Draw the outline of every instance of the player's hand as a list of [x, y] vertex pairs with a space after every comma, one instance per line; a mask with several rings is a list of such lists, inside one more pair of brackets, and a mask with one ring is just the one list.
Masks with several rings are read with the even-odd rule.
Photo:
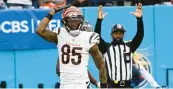
[[69, 8], [69, 7], [73, 5], [71, 4], [69, 4], [67, 5], [55, 8], [53, 8], [55, 12], [55, 13], [61, 11], [61, 10]]
[[52, 16], [53, 15], [56, 13], [54, 9], [50, 9], [52, 10], [49, 12]]
[[143, 14], [142, 11], [142, 3], [138, 3], [136, 6], [136, 12], [129, 12], [138, 18], [141, 18]]
[[96, 82], [95, 86], [97, 87], [95, 88], [101, 88], [100, 83], [101, 82]]
[[99, 19], [103, 19], [107, 14], [108, 13], [103, 13], [102, 6], [101, 4], [98, 8], [98, 17]]

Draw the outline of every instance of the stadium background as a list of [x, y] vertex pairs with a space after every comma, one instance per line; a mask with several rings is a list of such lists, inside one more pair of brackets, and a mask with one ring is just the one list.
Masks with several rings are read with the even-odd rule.
[[[35, 32], [38, 22], [47, 14], [48, 10], [36, 10], [4, 10], [0, 11], [0, 45], [0, 81], [7, 81], [7, 87], [17, 87], [21, 83], [25, 87], [36, 88], [39, 83], [43, 83], [46, 88], [54, 87], [54, 85], [59, 79], [56, 74], [56, 65], [57, 57], [58, 53], [57, 52], [56, 45], [45, 41], [36, 34]], [[173, 6], [144, 6], [144, 13], [143, 17], [144, 21], [145, 33], [144, 39], [139, 49], [143, 49], [152, 55], [147, 56], [147, 59], [151, 62], [152, 74], [156, 80], [160, 85], [169, 85], [169, 87], [173, 87], [173, 54], [172, 56], [173, 50], [173, 39], [172, 41], [173, 35], [173, 17], [172, 19], [173, 13]], [[128, 6], [126, 7], [104, 7], [103, 10], [108, 13], [103, 22], [102, 29], [102, 36], [106, 41], [111, 41], [110, 33], [111, 27], [114, 23], [119, 23], [124, 24], [127, 31], [126, 33], [125, 40], [129, 40], [133, 38], [136, 32], [136, 18], [128, 12], [134, 11], [135, 7]], [[82, 8], [86, 20], [87, 20], [94, 26], [96, 22], [97, 16], [97, 7], [90, 7], [86, 8]], [[49, 28], [53, 29], [57, 26], [61, 26], [60, 19], [61, 19], [61, 15], [56, 14], [53, 20], [49, 26]], [[89, 69], [98, 81], [98, 72], [91, 58], [90, 57], [89, 64]], [[149, 85], [145, 87], [150, 87]]]

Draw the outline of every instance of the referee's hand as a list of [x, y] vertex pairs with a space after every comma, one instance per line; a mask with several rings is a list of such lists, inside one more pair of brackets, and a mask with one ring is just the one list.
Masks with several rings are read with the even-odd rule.
[[136, 6], [136, 11], [134, 12], [129, 12], [132, 14], [136, 17], [139, 18], [141, 18], [143, 14], [142, 11], [142, 3], [139, 2]]
[[98, 19], [104, 19], [104, 18], [107, 14], [108, 13], [103, 13], [102, 6], [101, 4], [98, 8]]

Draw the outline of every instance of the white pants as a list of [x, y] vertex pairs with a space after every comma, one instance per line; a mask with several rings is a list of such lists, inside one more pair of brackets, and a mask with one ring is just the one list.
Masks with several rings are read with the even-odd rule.
[[60, 89], [86, 89], [90, 88], [90, 82], [85, 82], [87, 83], [61, 83], [60, 85]]

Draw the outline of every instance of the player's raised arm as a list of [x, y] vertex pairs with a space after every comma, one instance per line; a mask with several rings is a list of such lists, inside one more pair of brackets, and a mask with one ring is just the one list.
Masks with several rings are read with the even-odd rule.
[[50, 42], [51, 42], [57, 43], [58, 39], [57, 41], [57, 33], [53, 32], [50, 30], [46, 29], [48, 25], [48, 24], [51, 20], [52, 19], [54, 14], [57, 12], [67, 8], [71, 6], [72, 5], [66, 5], [66, 6], [55, 8], [50, 11], [47, 16], [45, 16], [39, 24], [36, 30], [37, 34], [46, 40]]
[[96, 65], [99, 70], [99, 74], [101, 75], [99, 75], [101, 84], [101, 88], [106, 88], [107, 86], [107, 78], [105, 65], [104, 60], [98, 48], [98, 44], [96, 44], [90, 48], [90, 53], [93, 58]]
[[55, 33], [50, 30], [46, 29], [48, 25], [48, 24], [51, 20], [52, 19], [54, 14], [55, 14], [55, 10], [54, 9], [50, 11], [47, 16], [43, 18], [41, 22], [39, 24], [36, 30], [37, 34], [43, 38], [44, 39], [50, 42], [58, 43], [57, 42], [57, 33]]

